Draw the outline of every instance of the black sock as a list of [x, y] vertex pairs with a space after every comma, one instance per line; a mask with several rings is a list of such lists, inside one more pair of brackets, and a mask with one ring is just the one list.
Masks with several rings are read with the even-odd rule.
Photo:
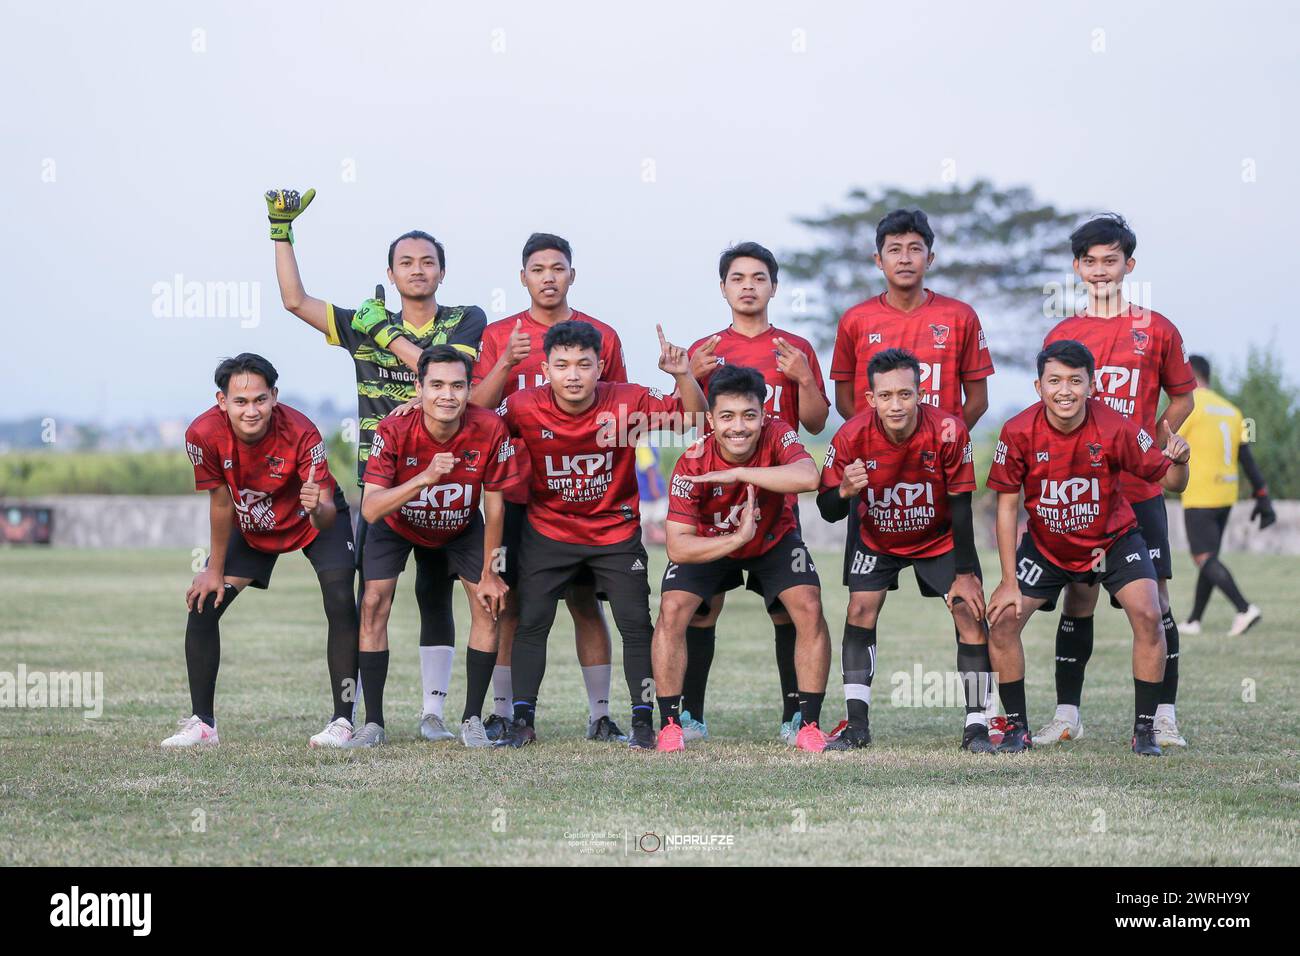
[[966, 714], [982, 713], [988, 700], [991, 684], [991, 664], [987, 643], [977, 645], [958, 642], [957, 648], [957, 668], [963, 687]]
[[798, 683], [795, 662], [796, 630], [794, 623], [774, 624], [776, 658], [782, 694], [782, 722], [788, 722], [800, 711]]
[[801, 716], [801, 725], [806, 726], [813, 723], [820, 723], [820, 716], [825, 692], [815, 692], [798, 691], [799, 712]]
[[1202, 573], [1206, 575], [1215, 586], [1222, 590], [1239, 613], [1245, 612], [1248, 608], [1248, 603], [1238, 588], [1233, 577], [1227, 567], [1221, 563], [1216, 555], [1209, 558], [1202, 567]]
[[454, 580], [444, 573], [438, 575], [436, 566], [432, 564], [433, 552], [417, 548], [415, 589], [420, 621], [420, 646], [455, 646], [455, 625], [452, 596]]
[[342, 718], [353, 721], [356, 699], [356, 681], [358, 673], [359, 618], [352, 591], [355, 572], [351, 569], [326, 571], [318, 576], [327, 623], [327, 661], [335, 719]]
[[513, 701], [514, 721], [522, 720], [530, 727], [535, 726], [536, 698], [518, 698]]
[[384, 726], [383, 703], [383, 696], [388, 670], [389, 650], [379, 651], [360, 651], [358, 655], [359, 667], [364, 695], [366, 722]]
[[877, 634], [875, 628], [867, 628], [845, 623], [842, 650], [843, 680], [845, 687], [847, 717], [852, 723], [859, 724], [869, 722], [869, 701], [858, 697], [851, 697], [849, 693], [862, 693], [857, 690], [850, 690], [850, 684], [870, 688], [874, 677]]
[[1074, 617], [1063, 614], [1059, 619], [1055, 645], [1056, 651], [1055, 674], [1057, 703], [1079, 707], [1085, 670], [1093, 649], [1094, 637], [1093, 616]]
[[703, 720], [705, 693], [716, 644], [716, 625], [700, 627], [690, 625], [686, 629], [687, 663], [683, 683], [681, 709], [689, 712], [694, 719]]
[[215, 715], [214, 698], [220, 659], [220, 637], [219, 620], [240, 592], [232, 585], [224, 584], [221, 605], [215, 606], [216, 594], [208, 595], [202, 606], [202, 613], [191, 610], [188, 615], [185, 638], [185, 653], [192, 704], [192, 713], [210, 726], [215, 727]]
[[1141, 680], [1134, 678], [1135, 692], [1135, 722], [1153, 722], [1162, 686], [1160, 681], [1152, 682]]
[[1188, 621], [1200, 621], [1203, 615], [1213, 591], [1214, 585], [1202, 566], [1198, 571], [1195, 589], [1194, 602]]
[[1008, 721], [1026, 727], [1028, 723], [1024, 679], [1003, 682], [999, 684], [998, 688], [1001, 699]]
[[1171, 611], [1164, 613], [1162, 620], [1167, 651], [1164, 675], [1158, 702], [1162, 704], [1175, 704], [1178, 690], [1180, 641], [1178, 629]]
[[653, 717], [654, 709], [650, 704], [633, 704], [631, 711], [631, 722], [634, 726], [642, 724], [649, 725], [653, 725]]
[[467, 649], [466, 662], [467, 685], [465, 706], [461, 718], [462, 722], [473, 717], [481, 717], [484, 701], [491, 682], [496, 662], [496, 652], [477, 650], [471, 647]]
[[683, 695], [673, 695], [671, 696], [661, 696], [657, 698], [660, 714], [660, 728], [667, 726], [670, 718], [674, 720], [680, 725]]

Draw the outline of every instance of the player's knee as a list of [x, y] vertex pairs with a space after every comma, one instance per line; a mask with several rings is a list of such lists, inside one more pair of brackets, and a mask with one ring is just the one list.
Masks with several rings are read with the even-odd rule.
[[1070, 585], [1065, 590], [1062, 611], [1064, 615], [1073, 617], [1090, 615], [1095, 608], [1097, 601], [1097, 592], [1093, 588]]
[[603, 623], [603, 615], [593, 587], [572, 587], [565, 597], [566, 606], [576, 623]]
[[819, 619], [822, 615], [822, 607], [820, 589], [809, 587], [798, 587], [781, 593], [781, 602], [792, 621], [799, 623], [805, 623]]
[[386, 617], [391, 606], [392, 596], [377, 588], [368, 586], [364, 591], [361, 603], [361, 612], [363, 620], [370, 622]]
[[1147, 641], [1163, 640], [1163, 629], [1161, 623], [1162, 613], [1158, 602], [1144, 604], [1134, 610], [1131, 615], [1135, 636], [1138, 640]]
[[697, 608], [706, 607], [696, 595], [681, 591], [666, 591], [661, 596], [659, 615], [659, 622], [663, 627], [676, 631], [683, 631], [687, 626], [699, 622], [693, 616]]
[[868, 596], [868, 592], [851, 592], [848, 608], [848, 623], [858, 627], [872, 628], [876, 626], [879, 608], [876, 602]]

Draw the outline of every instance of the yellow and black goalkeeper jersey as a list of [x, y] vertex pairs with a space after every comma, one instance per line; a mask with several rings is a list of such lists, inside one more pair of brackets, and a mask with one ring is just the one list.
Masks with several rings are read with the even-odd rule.
[[[351, 323], [355, 310], [329, 304], [327, 343], [345, 348], [353, 357], [357, 384], [359, 428], [358, 484], [362, 481], [375, 428], [379, 422], [397, 406], [415, 397], [415, 373], [390, 351], [378, 347], [371, 339], [353, 329]], [[421, 349], [446, 343], [464, 352], [473, 360], [477, 357], [486, 318], [482, 309], [476, 306], [439, 306], [434, 319], [420, 329], [404, 323], [401, 313], [396, 314], [407, 334]]]
[[1188, 484], [1182, 495], [1182, 503], [1185, 508], [1216, 508], [1230, 506], [1238, 499], [1239, 446], [1242, 440], [1243, 416], [1236, 406], [1208, 387], [1198, 387], [1194, 392], [1195, 404], [1193, 410], [1178, 431], [1191, 446], [1190, 473]]

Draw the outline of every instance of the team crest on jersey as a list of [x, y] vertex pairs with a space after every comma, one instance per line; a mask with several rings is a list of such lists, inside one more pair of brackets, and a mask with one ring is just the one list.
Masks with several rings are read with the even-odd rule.
[[945, 347], [950, 333], [950, 326], [939, 324], [930, 324], [929, 327], [933, 335], [935, 348], [941, 348]]
[[1101, 465], [1103, 460], [1103, 448], [1101, 444], [1091, 442], [1086, 444], [1086, 448], [1088, 453], [1091, 466], [1096, 467]]
[[881, 333], [869, 333], [868, 340], [869, 344], [882, 344], [883, 342]]
[[480, 453], [477, 449], [465, 449], [460, 453], [464, 462], [465, 470], [469, 472], [476, 472]]
[[282, 472], [286, 461], [281, 457], [268, 454], [265, 458], [267, 466], [273, 478], [279, 478], [283, 477]]
[[1136, 354], [1143, 354], [1142, 350], [1146, 348], [1150, 340], [1149, 335], [1145, 332], [1134, 328], [1131, 332]]
[[933, 472], [935, 469], [936, 455], [934, 451], [930, 450], [922, 450], [920, 453], [920, 464], [928, 471]]

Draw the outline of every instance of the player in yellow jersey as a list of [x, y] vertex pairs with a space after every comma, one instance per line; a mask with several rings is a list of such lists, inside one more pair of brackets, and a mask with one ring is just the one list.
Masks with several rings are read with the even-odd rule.
[[1188, 621], [1179, 626], [1182, 634], [1200, 634], [1200, 620], [1215, 586], [1221, 589], [1238, 611], [1227, 636], [1239, 636], [1261, 619], [1261, 610], [1243, 597], [1227, 567], [1219, 559], [1220, 544], [1232, 506], [1238, 498], [1238, 468], [1244, 470], [1253, 488], [1255, 503], [1250, 519], [1259, 518], [1261, 531], [1277, 519], [1262, 475], [1243, 437], [1243, 415], [1232, 403], [1209, 387], [1210, 367], [1206, 358], [1195, 354], [1188, 359], [1197, 380], [1194, 409], [1178, 431], [1192, 447], [1193, 462], [1190, 479], [1182, 496], [1185, 526], [1193, 559], [1199, 569], [1193, 607]]

